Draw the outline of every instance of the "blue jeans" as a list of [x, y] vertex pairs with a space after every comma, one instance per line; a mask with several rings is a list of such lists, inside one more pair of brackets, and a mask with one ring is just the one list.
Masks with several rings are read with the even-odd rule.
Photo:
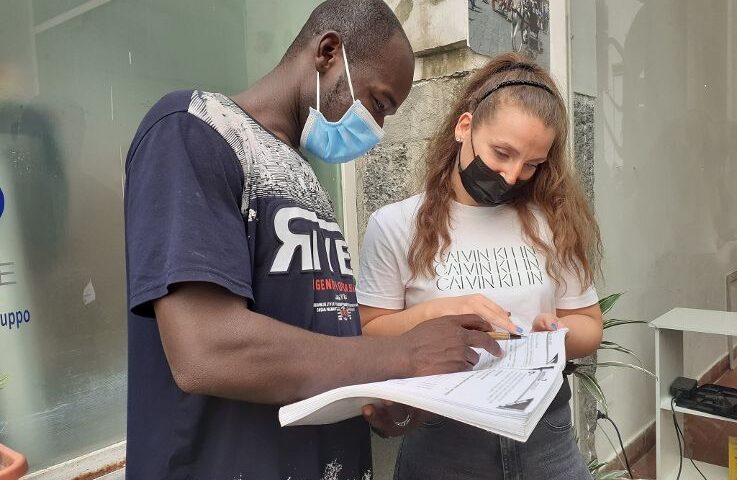
[[591, 480], [591, 476], [576, 444], [571, 419], [571, 414], [568, 403], [549, 408], [527, 441], [522, 443], [449, 419], [437, 417], [404, 437], [398, 455], [394, 476], [396, 480]]

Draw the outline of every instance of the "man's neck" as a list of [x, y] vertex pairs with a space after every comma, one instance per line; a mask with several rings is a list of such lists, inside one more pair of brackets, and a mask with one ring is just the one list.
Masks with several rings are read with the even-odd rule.
[[262, 125], [283, 141], [294, 148], [299, 148], [301, 132], [303, 126], [300, 117], [300, 95], [298, 75], [287, 75], [287, 66], [278, 66], [246, 90], [232, 97], [233, 101], [246, 111]]

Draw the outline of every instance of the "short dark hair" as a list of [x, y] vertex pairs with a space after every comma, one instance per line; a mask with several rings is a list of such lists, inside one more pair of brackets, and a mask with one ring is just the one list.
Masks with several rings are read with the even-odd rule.
[[315, 37], [332, 30], [338, 33], [347, 47], [347, 53], [353, 61], [361, 62], [372, 57], [377, 57], [382, 53], [381, 48], [395, 35], [400, 34], [407, 42], [407, 46], [411, 49], [409, 42], [399, 20], [384, 0], [327, 0], [316, 7], [293, 42], [287, 50], [283, 59], [293, 58], [300, 51]]

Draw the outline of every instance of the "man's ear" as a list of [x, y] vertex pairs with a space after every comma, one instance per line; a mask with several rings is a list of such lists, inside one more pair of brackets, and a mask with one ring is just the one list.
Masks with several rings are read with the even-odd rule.
[[334, 31], [328, 31], [320, 37], [317, 43], [317, 49], [315, 53], [315, 69], [321, 73], [325, 73], [331, 68], [337, 64], [341, 48], [343, 48], [343, 43], [339, 34]]

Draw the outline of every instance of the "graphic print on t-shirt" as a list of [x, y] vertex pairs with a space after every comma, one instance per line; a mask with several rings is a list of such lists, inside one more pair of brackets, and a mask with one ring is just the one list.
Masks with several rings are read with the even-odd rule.
[[543, 273], [542, 264], [534, 248], [528, 245], [520, 245], [497, 248], [490, 248], [451, 250], [439, 258], [434, 265], [434, 270], [436, 274], [436, 288], [441, 291], [462, 290], [476, 290], [532, 286], [543, 284]]
[[269, 269], [269, 275], [287, 274], [291, 271], [297, 271], [301, 273], [314, 273], [315, 277], [313, 284], [315, 295], [314, 310], [316, 315], [332, 313], [332, 318], [341, 321], [348, 321], [354, 318], [358, 303], [349, 301], [355, 294], [355, 287], [348, 248], [337, 223], [319, 219], [316, 213], [299, 207], [282, 207], [275, 213], [273, 223], [274, 231], [280, 243]]

